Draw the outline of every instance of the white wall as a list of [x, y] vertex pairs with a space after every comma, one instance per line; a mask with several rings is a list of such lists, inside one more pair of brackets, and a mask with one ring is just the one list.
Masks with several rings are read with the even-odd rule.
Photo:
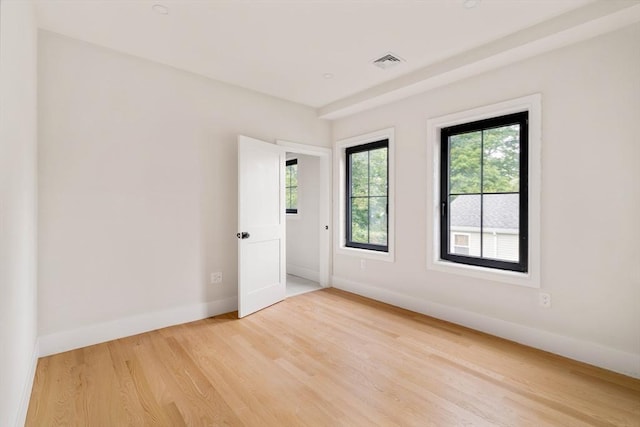
[[319, 281], [319, 234], [320, 228], [319, 217], [320, 179], [320, 158], [308, 155], [294, 154], [288, 154], [287, 158], [298, 158], [298, 215], [287, 215], [287, 272], [310, 280]]
[[[368, 260], [363, 271], [357, 257], [334, 254], [334, 285], [430, 313], [448, 315], [451, 319], [513, 338], [507, 331], [528, 331], [532, 336], [515, 336], [520, 340], [640, 376], [640, 196], [640, 48], [640, 26], [637, 25], [388, 105], [333, 122], [333, 139], [338, 140], [392, 126], [396, 132], [396, 263]], [[427, 174], [432, 172], [426, 160], [427, 119], [538, 92], [542, 93], [543, 138], [542, 143], [542, 289], [552, 294], [552, 309], [538, 307], [538, 290], [426, 270], [426, 212], [432, 206], [426, 195]], [[571, 354], [571, 345], [580, 345], [583, 354]]]
[[[44, 354], [86, 344], [89, 338], [96, 342], [156, 327], [162, 323], [178, 323], [213, 312], [235, 309], [237, 290], [237, 134], [242, 134], [273, 142], [278, 138], [316, 145], [330, 145], [329, 124], [318, 119], [312, 109], [211, 80], [47, 32], [40, 32], [39, 94], [40, 130], [39, 153], [40, 212], [39, 235], [39, 330]], [[209, 285], [210, 272], [223, 271], [223, 285]]]
[[36, 291], [36, 236], [37, 214], [36, 160], [37, 124], [36, 87], [37, 33], [33, 6], [30, 2], [2, 0], [0, 4], [0, 426], [23, 425], [35, 368], [37, 312]]

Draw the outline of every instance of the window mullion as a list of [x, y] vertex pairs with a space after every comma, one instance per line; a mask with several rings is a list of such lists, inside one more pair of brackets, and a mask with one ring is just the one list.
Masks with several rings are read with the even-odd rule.
[[371, 151], [368, 151], [367, 154], [367, 243], [371, 243], [370, 235], [371, 215], [370, 208], [371, 192], [370, 171], [371, 161], [370, 157]]
[[481, 133], [481, 147], [480, 158], [481, 162], [480, 177], [480, 258], [484, 258], [483, 247], [484, 229], [483, 224], [484, 214], [483, 216], [484, 200], [484, 129]]
[[347, 163], [347, 214], [347, 234], [346, 239], [349, 243], [353, 238], [353, 231], [352, 227], [353, 215], [353, 190], [352, 192], [353, 180], [352, 175], [353, 171], [352, 156], [348, 154]]
[[[451, 214], [451, 205], [452, 199], [450, 194], [448, 192], [447, 196], [446, 205], [447, 206], [446, 213], [448, 227], [447, 232], [447, 251], [451, 251]], [[449, 145], [447, 151], [448, 156], [447, 159], [447, 191], [450, 192], [452, 186], [451, 183], [451, 139], [452, 135], [449, 135], [448, 141]]]

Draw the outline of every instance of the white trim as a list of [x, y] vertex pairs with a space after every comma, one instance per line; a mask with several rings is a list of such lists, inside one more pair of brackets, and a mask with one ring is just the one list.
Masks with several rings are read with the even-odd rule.
[[38, 339], [36, 339], [28, 373], [24, 384], [17, 415], [15, 426], [18, 427], [25, 425], [31, 395], [37, 367], [38, 359], [40, 352]]
[[[455, 113], [427, 120], [427, 164], [431, 165], [432, 175], [427, 174], [427, 269], [503, 282], [522, 286], [540, 288], [540, 237], [541, 233], [540, 214], [542, 123], [542, 103], [540, 93], [527, 96], [469, 110]], [[521, 273], [466, 265], [440, 260], [440, 212], [440, 132], [441, 128], [523, 111], [529, 111], [529, 146], [528, 171], [529, 196], [528, 207], [529, 227], [528, 250], [529, 256], [527, 273]]]
[[[286, 148], [287, 152], [318, 157], [320, 161], [319, 208], [319, 269], [317, 281], [321, 287], [328, 287], [332, 265], [331, 240], [332, 197], [331, 188], [332, 152], [331, 148], [315, 146], [282, 140], [277, 140], [276, 144]], [[287, 219], [295, 220], [300, 218], [301, 214], [300, 212], [287, 217]]]
[[276, 144], [287, 148], [287, 152], [299, 154], [309, 155], [316, 156], [330, 156], [332, 152], [332, 149], [327, 147], [323, 147], [300, 143], [293, 142], [284, 140], [277, 139]]
[[339, 277], [333, 276], [333, 284], [335, 288], [354, 293], [399, 307], [447, 321], [519, 343], [613, 371], [636, 378], [640, 378], [640, 355], [619, 350], [599, 344], [511, 322], [458, 308], [421, 299]]
[[[392, 127], [336, 141], [336, 149], [334, 153], [334, 193], [338, 199], [334, 213], [334, 221], [335, 225], [334, 238], [335, 245], [334, 253], [338, 254], [391, 262], [395, 262], [395, 141], [395, 128]], [[346, 148], [377, 141], [383, 139], [388, 139], [388, 228], [387, 241], [388, 252], [381, 252], [363, 249], [345, 247], [345, 188], [346, 178], [345, 174], [346, 156], [345, 152]]]
[[320, 276], [318, 271], [297, 265], [293, 264], [287, 264], [287, 274], [291, 274], [302, 278], [316, 282], [319, 282], [319, 276]]
[[167, 327], [203, 319], [217, 315], [236, 311], [238, 307], [238, 298], [234, 297], [186, 306], [172, 308], [167, 310], [148, 313], [85, 326], [76, 329], [58, 332], [39, 337], [40, 355], [42, 357], [113, 340]]

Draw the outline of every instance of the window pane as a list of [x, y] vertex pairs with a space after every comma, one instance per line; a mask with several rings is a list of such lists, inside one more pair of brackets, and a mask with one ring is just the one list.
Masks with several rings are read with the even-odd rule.
[[368, 224], [368, 198], [365, 197], [361, 198], [351, 198], [351, 242], [368, 243], [368, 237], [369, 233]]
[[382, 140], [346, 148], [347, 159], [348, 201], [346, 246], [364, 249], [387, 251], [388, 229], [387, 225], [388, 167], [388, 141]]
[[527, 211], [527, 192], [519, 193], [527, 188], [526, 168], [520, 169], [527, 161], [528, 112], [520, 112], [466, 123], [442, 129], [441, 138], [442, 149], [441, 172], [448, 174], [442, 177], [441, 203], [447, 214], [442, 223], [440, 239], [441, 257], [446, 260], [477, 266], [507, 270], [526, 272], [528, 265], [526, 254]]
[[387, 196], [387, 147], [370, 151], [369, 177], [369, 195], [374, 196]]
[[371, 197], [369, 203], [369, 243], [381, 245], [387, 245], [387, 197]]
[[289, 201], [290, 199], [290, 204], [289, 209], [297, 209], [298, 198], [297, 187], [292, 187], [290, 190], [290, 196]]
[[454, 135], [449, 138], [449, 179], [450, 193], [458, 194], [463, 193], [479, 193], [481, 182], [481, 154], [482, 132], [471, 132], [463, 134]]
[[519, 188], [519, 169], [520, 141], [519, 132], [520, 126], [517, 124], [486, 130], [484, 131], [483, 138], [484, 155], [483, 176], [483, 192], [518, 192]]
[[298, 185], [297, 176], [297, 164], [295, 164], [290, 166], [286, 169], [289, 169], [290, 173], [289, 174], [288, 186], [294, 186], [294, 187]]
[[[287, 164], [285, 168], [285, 199], [286, 209], [289, 211], [293, 210], [297, 210], [297, 163], [291, 163], [293, 164]], [[288, 213], [294, 213], [293, 211]], [[289, 163], [290, 161], [286, 161]]]
[[[481, 195], [460, 195], [456, 196], [450, 196], [449, 207], [450, 234], [449, 245], [449, 253], [473, 256], [477, 257], [481, 256], [480, 245], [480, 225], [481, 209], [480, 205]], [[460, 247], [456, 245], [456, 234], [461, 232], [469, 235], [468, 240], [468, 248], [463, 251], [457, 251]]]
[[368, 196], [369, 170], [369, 152], [364, 152], [354, 153], [350, 155], [351, 167], [351, 196]]
[[519, 194], [491, 194], [483, 196], [483, 254], [485, 258], [489, 258], [510, 261], [519, 261]]

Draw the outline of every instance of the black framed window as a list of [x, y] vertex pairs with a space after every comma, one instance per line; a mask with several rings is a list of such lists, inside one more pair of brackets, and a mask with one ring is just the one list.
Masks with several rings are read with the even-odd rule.
[[441, 129], [441, 185], [440, 192], [441, 214], [440, 256], [444, 260], [470, 265], [522, 272], [527, 272], [528, 260], [528, 111], [453, 126]]
[[379, 251], [388, 252], [388, 172], [389, 168], [388, 157], [388, 139], [346, 148], [346, 241], [345, 246], [349, 247]]
[[291, 214], [298, 214], [298, 163], [297, 159], [286, 160], [286, 174], [285, 178], [286, 180], [285, 187], [286, 213]]

